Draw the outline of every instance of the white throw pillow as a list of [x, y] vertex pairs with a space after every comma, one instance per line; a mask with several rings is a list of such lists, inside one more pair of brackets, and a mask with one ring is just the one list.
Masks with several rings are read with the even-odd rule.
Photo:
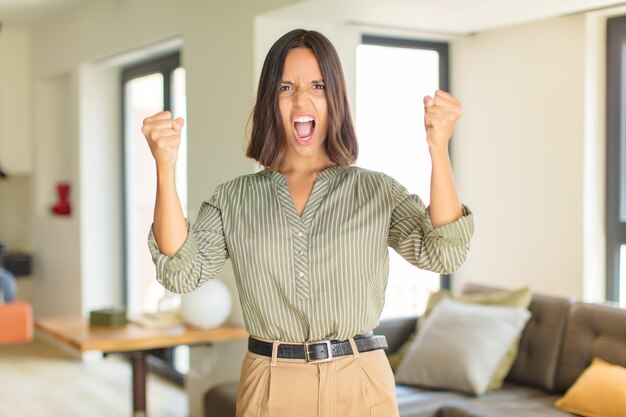
[[520, 335], [530, 315], [529, 311], [522, 308], [468, 304], [444, 298], [436, 307], [420, 329], [417, 336], [399, 365], [395, 375], [397, 383], [432, 388], [455, 390], [475, 395], [483, 394], [487, 390], [489, 380], [514, 340]]

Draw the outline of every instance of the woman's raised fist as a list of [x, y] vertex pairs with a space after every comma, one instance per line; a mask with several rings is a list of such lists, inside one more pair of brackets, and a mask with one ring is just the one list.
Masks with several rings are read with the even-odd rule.
[[142, 132], [146, 139], [156, 163], [158, 169], [162, 169], [173, 168], [176, 162], [181, 138], [181, 134], [184, 124], [184, 119], [180, 118], [172, 120], [171, 112], [167, 111], [163, 111], [144, 119], [143, 123]]

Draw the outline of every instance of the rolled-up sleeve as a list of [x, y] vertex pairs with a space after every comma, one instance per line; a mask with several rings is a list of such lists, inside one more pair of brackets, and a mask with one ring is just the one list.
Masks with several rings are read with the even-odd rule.
[[171, 258], [160, 251], [151, 226], [148, 243], [152, 258], [156, 266], [157, 280], [170, 291], [177, 293], [189, 293], [200, 286], [209, 279], [215, 278], [224, 265], [229, 256], [224, 234], [222, 216], [219, 204], [220, 187], [218, 187], [212, 197], [201, 205], [197, 221], [191, 227], [187, 219], [187, 226], [189, 231], [187, 239], [175, 255]]
[[431, 222], [429, 210], [417, 195], [409, 193], [405, 188], [392, 178], [388, 177], [389, 183], [394, 200], [394, 206], [391, 216], [389, 227], [388, 244], [400, 255], [409, 262], [417, 267], [439, 273], [452, 273], [460, 267], [466, 258], [474, 228], [472, 212], [463, 204], [463, 216], [451, 223], [434, 228]]

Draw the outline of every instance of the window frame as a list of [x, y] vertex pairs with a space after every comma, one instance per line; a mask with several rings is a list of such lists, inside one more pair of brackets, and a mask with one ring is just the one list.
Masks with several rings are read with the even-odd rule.
[[[607, 93], [606, 102], [607, 106], [606, 169], [606, 294], [606, 301], [619, 301], [620, 285], [620, 248], [622, 244], [626, 244], [626, 219], [620, 219], [620, 201], [626, 197], [624, 193], [626, 169], [626, 157], [622, 156], [626, 149], [626, 130], [626, 121], [619, 116], [625, 111], [626, 100], [625, 81], [621, 74], [625, 69], [623, 64], [626, 59], [626, 16], [607, 19], [607, 37], [606, 41], [607, 61], [607, 76], [606, 83]], [[626, 206], [621, 209], [626, 212]]]

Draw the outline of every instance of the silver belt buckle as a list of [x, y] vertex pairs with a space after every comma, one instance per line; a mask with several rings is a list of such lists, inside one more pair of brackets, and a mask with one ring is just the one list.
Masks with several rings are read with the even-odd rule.
[[[330, 340], [326, 340], [321, 342], [316, 342], [310, 343], [306, 342], [304, 343], [305, 357], [306, 361], [311, 363], [326, 362], [331, 361], [333, 358], [332, 349]], [[308, 350], [309, 345], [314, 345], [317, 344], [326, 344], [328, 353], [328, 357], [323, 359], [310, 359], [309, 354], [309, 348]]]

